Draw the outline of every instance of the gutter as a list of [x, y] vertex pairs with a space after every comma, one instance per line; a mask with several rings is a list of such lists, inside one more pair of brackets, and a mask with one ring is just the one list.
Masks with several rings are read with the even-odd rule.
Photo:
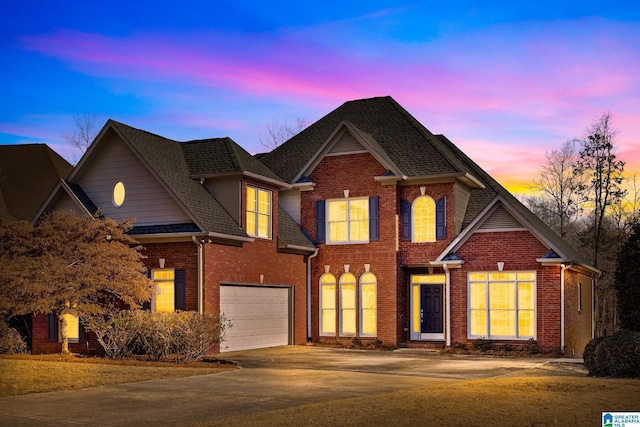
[[311, 341], [312, 336], [311, 325], [311, 305], [312, 301], [311, 294], [311, 259], [317, 256], [319, 252], [319, 248], [315, 248], [314, 253], [308, 256], [307, 263], [307, 342]]
[[197, 240], [196, 236], [192, 236], [192, 240], [194, 244], [196, 244], [198, 249], [197, 254], [197, 276], [198, 298], [198, 311], [201, 315], [204, 313], [203, 306], [203, 243]]

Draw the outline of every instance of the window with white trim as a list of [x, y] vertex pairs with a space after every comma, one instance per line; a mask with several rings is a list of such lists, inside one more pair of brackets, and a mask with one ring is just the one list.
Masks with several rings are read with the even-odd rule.
[[360, 326], [360, 336], [376, 336], [377, 332], [377, 278], [373, 273], [367, 272], [360, 277], [360, 298], [359, 302], [360, 310], [359, 316]]
[[536, 273], [532, 271], [520, 271], [516, 272], [472, 272], [468, 274], [468, 320], [469, 328], [468, 333], [470, 338], [483, 337], [501, 339], [527, 339], [535, 337], [535, 330], [536, 316], [535, 309]]
[[185, 291], [185, 271], [182, 269], [162, 268], [164, 269], [155, 269], [151, 270], [151, 279], [156, 283], [156, 294], [151, 298], [150, 310], [158, 312], [173, 312], [177, 310], [186, 310]]
[[350, 199], [327, 200], [327, 222], [328, 234], [327, 243], [369, 243], [369, 198], [348, 198]]
[[336, 278], [331, 274], [327, 273], [322, 276], [320, 280], [320, 335], [325, 336], [334, 336], [336, 332]]
[[357, 291], [356, 293], [357, 284], [355, 276], [351, 273], [344, 273], [340, 278], [339, 284], [340, 318], [340, 336], [356, 336], [356, 318], [357, 312], [356, 297]]
[[412, 228], [412, 242], [436, 242], [436, 202], [429, 196], [420, 196], [413, 201], [412, 208], [412, 217], [413, 221]]
[[246, 232], [251, 236], [263, 238], [271, 238], [272, 228], [272, 216], [271, 212], [272, 198], [272, 192], [270, 191], [248, 186], [246, 192]]

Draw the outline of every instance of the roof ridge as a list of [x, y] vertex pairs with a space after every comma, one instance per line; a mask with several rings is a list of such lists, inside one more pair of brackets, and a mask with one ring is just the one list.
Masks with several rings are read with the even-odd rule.
[[115, 124], [115, 125], [124, 127], [134, 131], [141, 132], [151, 136], [175, 143], [179, 143], [178, 141], [168, 138], [164, 137], [164, 136], [147, 131], [143, 129], [137, 128], [112, 119], [108, 119], [107, 124]]

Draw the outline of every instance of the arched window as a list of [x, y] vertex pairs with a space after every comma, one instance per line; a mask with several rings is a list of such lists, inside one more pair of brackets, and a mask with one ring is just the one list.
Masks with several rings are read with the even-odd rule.
[[360, 336], [376, 336], [377, 332], [377, 277], [372, 273], [368, 272], [363, 274], [360, 278]]
[[357, 311], [356, 300], [356, 290], [357, 284], [355, 276], [350, 273], [344, 273], [340, 278], [340, 336], [356, 336], [356, 315]]
[[322, 274], [320, 281], [320, 335], [329, 335], [334, 336], [336, 332], [336, 278], [331, 274]]
[[436, 242], [436, 205], [433, 199], [428, 196], [420, 196], [413, 202], [412, 209], [412, 217], [413, 221], [412, 228], [412, 242]]

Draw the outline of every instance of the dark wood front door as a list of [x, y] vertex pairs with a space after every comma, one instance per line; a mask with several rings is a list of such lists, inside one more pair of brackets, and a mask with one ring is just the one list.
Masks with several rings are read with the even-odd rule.
[[421, 321], [421, 333], [443, 333], [443, 300], [442, 295], [443, 289], [443, 285], [420, 285]]

